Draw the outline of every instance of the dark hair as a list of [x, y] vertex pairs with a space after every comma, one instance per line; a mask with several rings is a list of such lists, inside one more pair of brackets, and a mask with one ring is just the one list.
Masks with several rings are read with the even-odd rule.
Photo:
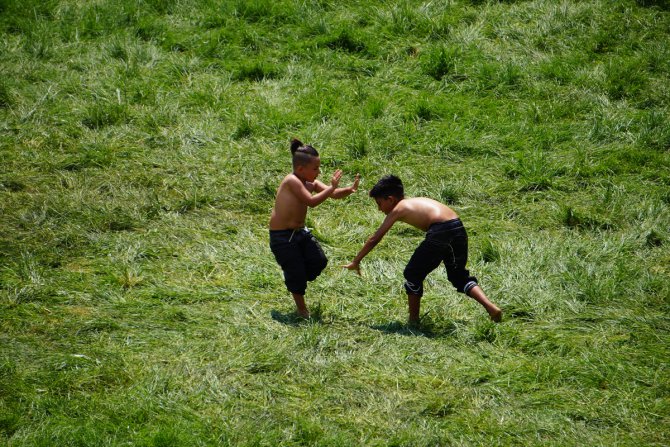
[[401, 179], [394, 175], [386, 175], [379, 180], [369, 192], [369, 196], [373, 198], [385, 198], [391, 196], [401, 199], [404, 198], [404, 189]]
[[290, 147], [292, 155], [293, 167], [302, 166], [309, 164], [312, 161], [313, 157], [318, 157], [319, 155], [317, 151], [314, 147], [310, 145], [306, 145], [296, 138], [293, 138], [291, 141]]

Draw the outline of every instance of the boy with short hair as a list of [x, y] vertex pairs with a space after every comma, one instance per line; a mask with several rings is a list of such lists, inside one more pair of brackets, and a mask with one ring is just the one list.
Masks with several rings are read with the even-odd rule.
[[315, 179], [320, 174], [320, 160], [318, 152], [310, 145], [305, 145], [297, 139], [292, 139], [291, 146], [293, 172], [284, 178], [278, 188], [269, 224], [270, 236], [270, 247], [277, 261], [283, 270], [286, 287], [292, 294], [300, 317], [309, 318], [309, 313], [304, 300], [307, 282], [315, 280], [327, 265], [327, 259], [317, 240], [305, 226], [307, 207], [314, 208], [330, 197], [336, 199], [344, 198], [356, 191], [360, 182], [357, 174], [352, 186], [344, 188], [337, 188], [342, 175], [342, 170], [336, 170], [331, 179], [330, 187]]
[[374, 198], [380, 211], [387, 215], [378, 229], [365, 243], [352, 262], [343, 267], [360, 273], [360, 262], [381, 240], [397, 220], [405, 222], [427, 233], [425, 239], [416, 249], [404, 271], [404, 287], [408, 296], [409, 318], [408, 322], [410, 326], [418, 326], [419, 322], [420, 299], [423, 295], [423, 282], [428, 274], [444, 262], [448, 278], [458, 292], [462, 292], [474, 299], [485, 308], [493, 322], [501, 321], [502, 311], [488, 299], [474, 277], [466, 270], [468, 241], [466, 231], [456, 212], [447, 206], [433, 199], [421, 197], [405, 199], [402, 181], [394, 175], [387, 175], [379, 180], [369, 193], [370, 197]]

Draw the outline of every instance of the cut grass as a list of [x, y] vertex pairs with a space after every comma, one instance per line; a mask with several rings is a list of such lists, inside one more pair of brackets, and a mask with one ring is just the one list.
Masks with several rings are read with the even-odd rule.
[[[225, 1], [0, 1], [0, 130], [0, 444], [21, 445], [668, 445], [668, 381], [670, 240], [668, 9], [663, 1], [579, 2], [365, 2]], [[341, 269], [383, 218], [365, 192], [387, 172], [401, 176], [410, 196], [424, 195], [446, 201], [462, 216], [470, 236], [470, 267], [489, 296], [506, 311], [503, 323], [494, 326], [475, 302], [455, 293], [442, 269], [427, 278], [420, 330], [408, 328], [401, 272], [423, 234], [399, 224], [364, 262], [362, 278]], [[344, 185], [361, 173], [361, 191], [344, 201], [328, 201], [309, 212], [308, 221], [330, 259], [329, 269], [308, 288], [307, 300], [315, 319], [299, 320], [267, 243], [267, 221], [277, 185], [290, 170], [288, 142], [292, 136], [314, 144], [322, 155], [323, 178], [337, 168], [345, 170]]]

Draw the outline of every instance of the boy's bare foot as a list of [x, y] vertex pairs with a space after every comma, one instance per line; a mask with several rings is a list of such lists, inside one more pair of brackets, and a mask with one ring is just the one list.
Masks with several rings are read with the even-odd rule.
[[474, 299], [486, 309], [490, 316], [491, 320], [497, 323], [501, 321], [502, 317], [502, 313], [501, 309], [491, 302], [484, 293], [480, 286], [476, 285], [468, 291], [469, 296]]
[[502, 310], [498, 308], [494, 308], [496, 309], [490, 311], [489, 314], [492, 321], [498, 323], [502, 320]]
[[292, 293], [296, 306], [296, 312], [299, 317], [306, 319], [310, 319], [310, 314], [308, 310], [304, 300], [304, 296], [296, 293]]

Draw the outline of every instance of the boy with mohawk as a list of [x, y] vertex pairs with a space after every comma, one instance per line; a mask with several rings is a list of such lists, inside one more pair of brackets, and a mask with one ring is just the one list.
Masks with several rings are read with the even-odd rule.
[[320, 159], [317, 150], [310, 145], [306, 145], [294, 138], [291, 145], [293, 172], [285, 177], [278, 188], [269, 224], [270, 236], [270, 247], [284, 274], [285, 285], [292, 294], [296, 305], [298, 316], [308, 319], [310, 315], [304, 300], [307, 282], [316, 279], [327, 265], [327, 259], [317, 240], [305, 226], [307, 207], [314, 208], [329, 198], [340, 199], [348, 196], [357, 190], [359, 182], [358, 174], [352, 186], [344, 188], [338, 188], [342, 174], [342, 170], [336, 170], [328, 186], [316, 179], [320, 172]]

